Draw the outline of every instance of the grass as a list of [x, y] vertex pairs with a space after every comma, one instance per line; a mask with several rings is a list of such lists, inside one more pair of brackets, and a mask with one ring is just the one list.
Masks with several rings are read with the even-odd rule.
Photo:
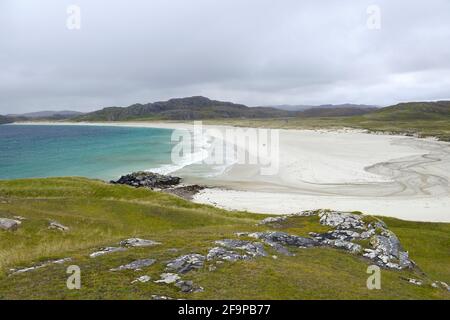
[[[175, 286], [158, 284], [154, 282], [131, 284], [132, 280], [147, 273], [155, 281], [164, 270], [165, 262], [180, 255], [194, 252], [204, 254], [214, 245], [212, 241], [227, 238], [235, 238], [234, 232], [264, 231], [270, 228], [255, 225], [265, 216], [244, 212], [230, 212], [209, 206], [194, 204], [171, 195], [123, 186], [111, 185], [98, 181], [81, 178], [51, 178], [43, 179], [0, 181], [0, 217], [22, 216], [27, 218], [16, 232], [0, 231], [0, 299], [150, 299], [152, 294], [167, 295], [175, 298], [214, 299], [450, 299], [450, 293], [430, 287], [430, 279], [450, 282], [450, 224], [408, 222], [389, 218], [383, 219], [397, 235], [426, 275], [416, 271], [382, 271], [382, 290], [370, 290], [366, 288], [368, 262], [360, 257], [339, 250], [327, 248], [295, 249], [296, 257], [278, 256], [277, 260], [270, 256], [249, 261], [222, 264], [214, 271], [208, 271], [209, 261], [203, 269], [186, 274], [184, 278], [205, 287], [204, 293], [181, 294]], [[91, 259], [88, 254], [103, 246], [117, 245], [117, 241], [135, 236], [156, 240], [163, 244], [148, 248], [136, 248]], [[293, 234], [306, 235], [310, 232], [323, 232], [329, 229], [318, 224], [318, 217], [291, 218], [277, 229]], [[8, 269], [20, 266], [29, 266], [37, 262], [71, 256], [73, 262], [63, 265], [54, 265], [23, 274], [8, 276]], [[152, 257], [158, 262], [142, 271], [109, 272], [109, 269], [137, 259]], [[82, 290], [68, 290], [66, 268], [70, 263], [80, 266], [82, 274]], [[71, 229], [66, 233], [48, 229], [48, 219], [56, 220]], [[401, 276], [423, 279], [427, 285], [418, 287], [401, 280]], [[272, 256], [277, 254], [267, 247]]]
[[203, 122], [206, 124], [216, 124], [246, 127], [276, 128], [283, 129], [330, 129], [351, 128], [367, 130], [371, 132], [378, 132], [388, 134], [400, 134], [413, 135], [421, 137], [435, 137], [443, 141], [450, 141], [450, 117], [441, 117], [437, 119], [432, 118], [428, 119], [409, 119], [395, 118], [393, 119], [382, 117], [378, 115], [369, 114], [364, 116], [344, 117], [316, 118], [296, 118], [274, 119], [235, 119], [207, 120]]

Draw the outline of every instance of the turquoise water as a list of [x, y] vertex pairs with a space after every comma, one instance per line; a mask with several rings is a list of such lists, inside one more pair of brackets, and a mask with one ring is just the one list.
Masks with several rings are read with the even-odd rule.
[[0, 179], [65, 176], [81, 176], [106, 180], [115, 179], [124, 174], [138, 170], [147, 170], [155, 168], [163, 168], [171, 163], [170, 158], [172, 147], [171, 138], [172, 130], [164, 129], [97, 126], [86, 126], [6, 125], [0, 125]]

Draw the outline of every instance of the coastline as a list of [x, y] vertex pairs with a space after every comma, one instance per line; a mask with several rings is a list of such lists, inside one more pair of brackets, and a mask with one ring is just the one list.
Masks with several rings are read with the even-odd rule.
[[[258, 175], [259, 165], [231, 165], [223, 173], [210, 177], [196, 175], [201, 165], [187, 166], [170, 174], [182, 176], [188, 184], [199, 184], [210, 186], [192, 197], [194, 202], [212, 205], [229, 210], [242, 210], [259, 213], [282, 214], [321, 208], [351, 211], [360, 211], [370, 214], [400, 218], [406, 220], [438, 222], [450, 222], [450, 207], [449, 186], [450, 174], [446, 172], [450, 164], [450, 144], [429, 139], [420, 139], [412, 137], [380, 135], [351, 129], [341, 130], [312, 130], [280, 129], [280, 148], [281, 160], [279, 173], [269, 176]], [[104, 123], [33, 122], [31, 123], [16, 123], [20, 125], [81, 125], [142, 127], [187, 130], [193, 128], [191, 124], [179, 122], [128, 122]], [[213, 129], [222, 130], [231, 126], [204, 125], [204, 129]]]

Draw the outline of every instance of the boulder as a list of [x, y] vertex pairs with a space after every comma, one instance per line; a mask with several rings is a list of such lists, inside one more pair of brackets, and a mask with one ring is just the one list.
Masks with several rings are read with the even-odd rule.
[[69, 229], [69, 228], [55, 221], [50, 221], [49, 223], [49, 227], [47, 228], [52, 229], [54, 229], [65, 232], [70, 230]]
[[17, 228], [21, 225], [21, 221], [7, 218], [0, 218], [0, 229], [12, 231], [17, 230]]
[[138, 238], [128, 238], [130, 239], [126, 239], [120, 242], [119, 245], [123, 247], [144, 247], [158, 245], [162, 243], [154, 241], [153, 240], [149, 240]]
[[114, 271], [131, 270], [138, 271], [145, 267], [146, 267], [150, 266], [156, 262], [156, 260], [154, 259], [139, 259], [141, 260], [137, 260], [125, 265], [120, 266], [116, 268], [110, 269], [110, 271]]
[[269, 244], [274, 243], [284, 245], [299, 247], [303, 248], [310, 247], [318, 246], [320, 244], [316, 240], [309, 238], [301, 237], [293, 235], [288, 234], [283, 232], [272, 232], [260, 232], [249, 234], [249, 236], [258, 239], [260, 239]]
[[111, 181], [111, 183], [116, 184], [122, 184], [131, 186], [136, 187], [156, 188], [161, 189], [169, 188], [179, 184], [182, 178], [167, 175], [163, 175], [156, 173], [140, 171], [141, 172], [135, 172], [121, 177], [116, 181]]
[[63, 264], [72, 260], [71, 258], [62, 258], [64, 259], [50, 260], [40, 263], [29, 267], [23, 268], [10, 269], [10, 275], [19, 274], [28, 272], [43, 268], [49, 266], [53, 264]]
[[179, 257], [171, 261], [167, 264], [166, 269], [171, 271], [175, 271], [183, 274], [195, 269], [199, 269], [203, 267], [206, 257], [202, 255], [198, 254], [188, 254]]
[[151, 277], [147, 275], [143, 275], [145, 276], [141, 276], [137, 278], [131, 282], [133, 284], [138, 282], [143, 283], [145, 283], [151, 280]]
[[261, 256], [265, 256], [269, 255], [265, 252], [263, 244], [258, 242], [253, 242], [241, 240], [227, 239], [223, 239], [225, 240], [221, 240], [215, 241], [215, 243], [223, 247], [230, 249], [235, 249], [244, 251], [249, 255], [252, 257]]
[[90, 256], [92, 258], [96, 258], [96, 257], [111, 253], [118, 252], [126, 251], [127, 250], [126, 248], [118, 247], [104, 247], [106, 248], [102, 248], [98, 251], [91, 253]]
[[180, 280], [175, 283], [176, 288], [177, 287], [181, 289], [179, 290], [184, 293], [191, 293], [202, 292], [205, 290], [201, 287], [195, 286], [193, 283], [193, 281], [188, 281]]
[[287, 218], [287, 216], [280, 216], [276, 217], [270, 217], [266, 218], [259, 222], [259, 225], [276, 224], [278, 224], [284, 222]]
[[179, 275], [174, 273], [162, 273], [160, 276], [160, 280], [153, 281], [156, 283], [162, 283], [169, 284], [174, 283], [179, 280], [181, 279]]
[[337, 229], [358, 229], [362, 230], [367, 229], [360, 215], [355, 214], [346, 212], [328, 211], [323, 211], [319, 213], [320, 224], [333, 227]]
[[242, 255], [230, 250], [225, 249], [222, 247], [215, 247], [211, 249], [210, 249], [207, 255], [207, 260], [221, 260], [233, 262], [239, 260], [243, 260], [250, 259], [251, 257], [247, 255]]

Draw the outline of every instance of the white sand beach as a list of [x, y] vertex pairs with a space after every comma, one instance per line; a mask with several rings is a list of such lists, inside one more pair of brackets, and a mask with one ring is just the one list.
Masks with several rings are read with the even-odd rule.
[[[220, 173], [209, 174], [211, 167], [204, 164], [189, 165], [172, 173], [184, 178], [185, 182], [210, 186], [193, 197], [195, 202], [208, 204], [231, 210], [243, 210], [260, 213], [281, 214], [298, 212], [304, 210], [324, 208], [353, 211], [417, 221], [450, 222], [450, 144], [429, 139], [421, 139], [410, 137], [370, 134], [354, 130], [279, 130], [279, 170], [273, 175], [261, 175], [261, 164], [227, 164]], [[80, 123], [76, 125], [104, 125], [177, 129], [191, 129], [193, 124], [183, 123], [128, 123]], [[219, 126], [204, 126], [205, 129], [215, 129], [221, 131], [231, 127]]]

